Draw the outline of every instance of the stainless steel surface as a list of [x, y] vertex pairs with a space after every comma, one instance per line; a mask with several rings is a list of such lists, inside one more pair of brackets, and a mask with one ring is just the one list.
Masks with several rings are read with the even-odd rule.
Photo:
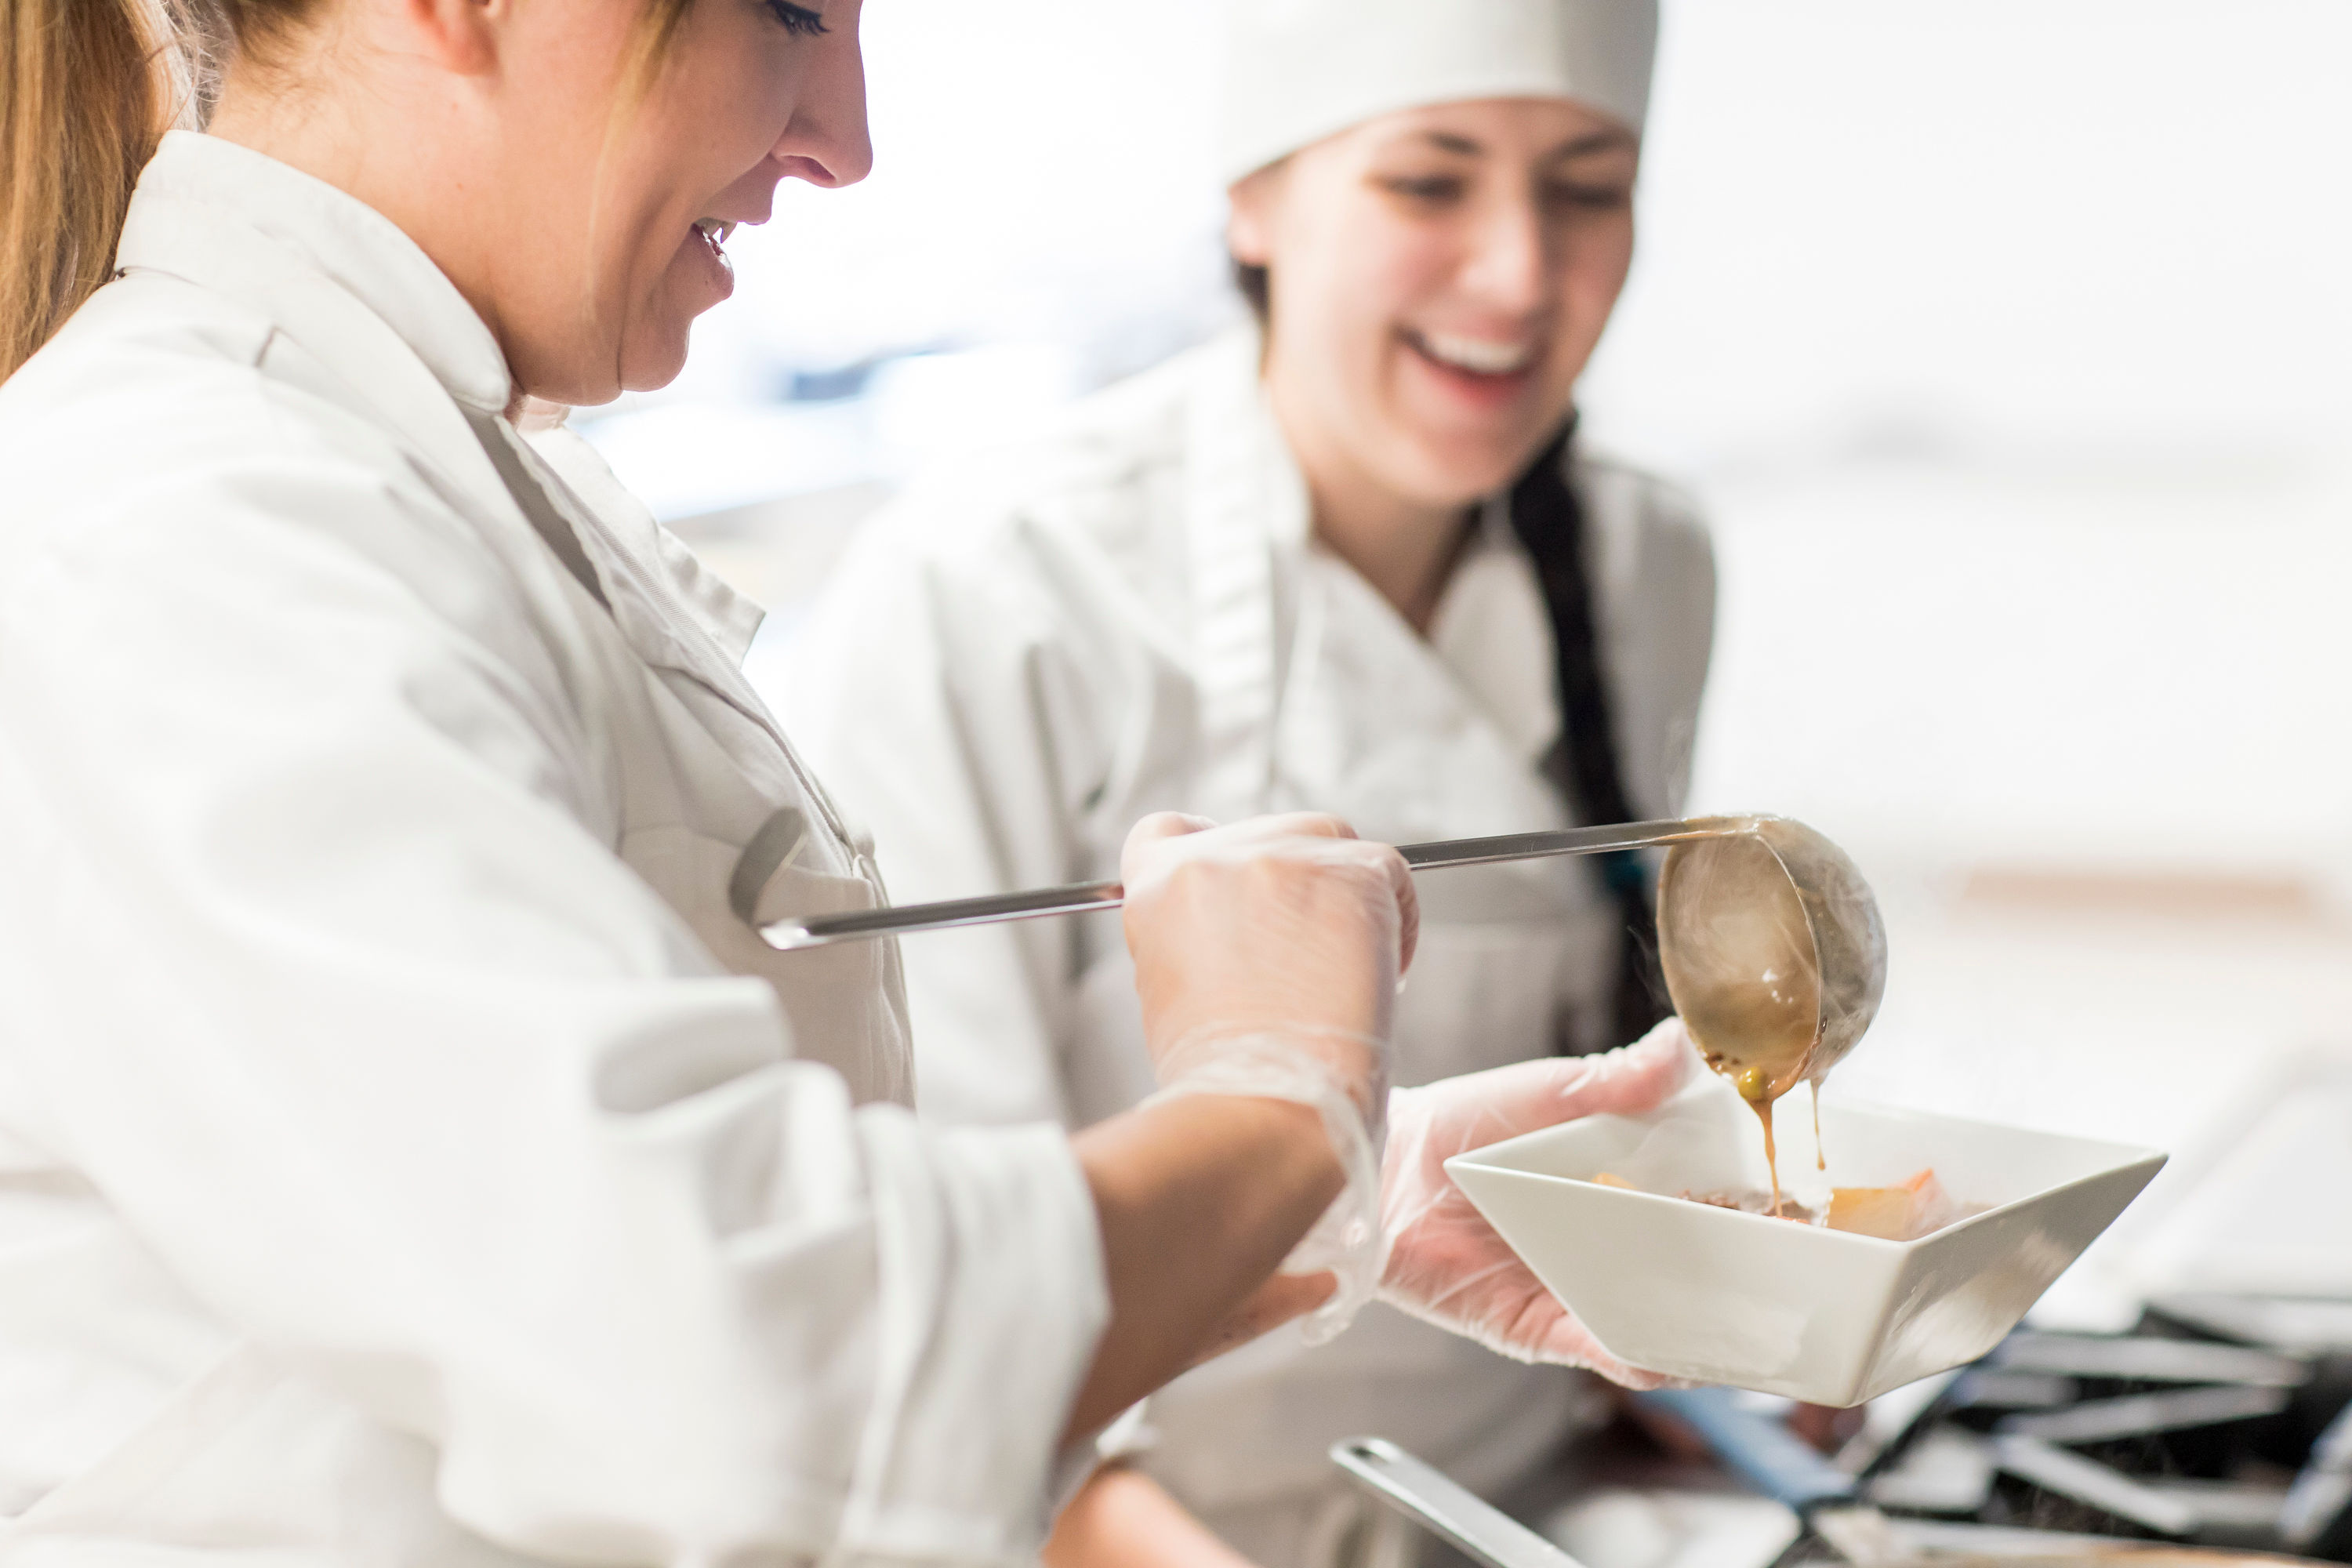
[[[1873, 1506], [1832, 1503], [1806, 1510], [1810, 1543], [1773, 1553], [1782, 1564], [1841, 1563], [1864, 1568], [2023, 1568], [2029, 1564], [2115, 1563], [2119, 1568], [2219, 1568], [2305, 1560], [2099, 1534], [1887, 1516]], [[1333, 1445], [1329, 1455], [1358, 1486], [1491, 1568], [1582, 1568], [1580, 1560], [1475, 1496], [1433, 1468], [1382, 1439], [1360, 1436]], [[1736, 1568], [1720, 1553], [1704, 1559], [1709, 1568]], [[1637, 1544], [1653, 1550], [1658, 1542], [1646, 1540]], [[1597, 1568], [1612, 1568], [1610, 1562], [1595, 1559]]]
[[1989, 1364], [1969, 1371], [1953, 1393], [1951, 1403], [1954, 1408], [2019, 1410], [2054, 1409], [2074, 1405], [2083, 1398], [2080, 1382], [2076, 1378], [2050, 1373], [2021, 1371]]
[[1375, 1437], [1356, 1437], [1333, 1444], [1329, 1456], [1359, 1487], [1411, 1517], [1488, 1568], [1584, 1568], [1578, 1560], [1392, 1443]]
[[[1636, 1395], [1633, 1412], [1677, 1415], [1677, 1430], [1663, 1432], [1648, 1420], [1590, 1434], [1562, 1458], [1568, 1498], [1546, 1514], [1540, 1531], [1596, 1568], [1767, 1568], [1767, 1556], [1728, 1531], [1699, 1556], [1682, 1552], [1693, 1532], [1671, 1525], [1682, 1507], [1721, 1501], [1726, 1480], [1745, 1480], [1765, 1509], [1798, 1502], [1804, 1533], [1773, 1552], [1771, 1568], [2250, 1568], [2256, 1564], [2352, 1563], [2352, 1301], [2206, 1295], [2194, 1301], [2200, 1320], [2243, 1335], [2252, 1344], [2180, 1338], [2183, 1297], [2159, 1298], [2135, 1331], [2117, 1333], [2020, 1331], [1967, 1372], [1940, 1375], [1874, 1400], [1834, 1461], [1811, 1459], [1786, 1432], [1787, 1404], [1702, 1388], [1664, 1402]], [[2068, 1404], [2101, 1416], [2084, 1434], [2119, 1430], [2133, 1411], [2135, 1434], [2075, 1451], [1995, 1430], [2005, 1399], [1979, 1400], [1969, 1392], [1985, 1374], [2063, 1384]], [[2242, 1412], [2291, 1392], [2294, 1404], [2271, 1416], [2246, 1420]], [[1853, 1497], [1828, 1466], [1859, 1485]], [[2195, 1415], [2206, 1424], [2184, 1428], [2174, 1418]]]
[[1989, 1443], [1981, 1435], [1952, 1426], [1930, 1431], [1906, 1447], [1895, 1461], [1872, 1478], [1864, 1490], [1867, 1501], [1879, 1508], [1945, 1515], [1972, 1515], [1983, 1507], [1993, 1490], [1995, 1468]]
[[2002, 1435], [1992, 1439], [1996, 1468], [2024, 1481], [2163, 1535], [2185, 1537], [2194, 1533], [2200, 1521], [2196, 1510], [2179, 1498], [2159, 1495], [2137, 1479], [2111, 1468], [2035, 1437]]
[[[2157, 1297], [2148, 1304], [2152, 1312], [2165, 1321], [2208, 1334], [2270, 1348], [2288, 1356], [2352, 1355], [2352, 1300], [2199, 1292]], [[2300, 1071], [2278, 1088], [2279, 1096], [2299, 1098], [2311, 1078]], [[2230, 1381], [2251, 1382], [2250, 1378], [2236, 1375]]]
[[2333, 1417], [2314, 1446], [2305, 1464], [2283, 1501], [2279, 1522], [2283, 1541], [2296, 1551], [2336, 1551], [2337, 1554], [2352, 1554], [2352, 1405], [2347, 1405]]
[[2004, 1417], [1995, 1428], [1996, 1432], [2063, 1444], [2090, 1444], [2277, 1415], [2288, 1407], [2293, 1398], [2288, 1389], [2225, 1384], [2082, 1401], [2063, 1408]]
[[[1777, 1419], [1728, 1391], [1702, 1388], [1635, 1395], [1642, 1407], [1669, 1412], [1739, 1480], [1798, 1510], [1809, 1528], [1809, 1544], [1785, 1561], [1842, 1561], [1860, 1568], [1905, 1568], [1905, 1564], [2015, 1563], [2084, 1558], [2143, 1564], [2215, 1564], [2283, 1561], [2161, 1542], [2128, 1541], [2105, 1535], [2008, 1528], [1970, 1521], [1932, 1521], [1890, 1515], [1874, 1495], [1881, 1480], [1900, 1482], [1902, 1458], [1938, 1461], [1925, 1447], [1941, 1437], [1967, 1444], [1966, 1475], [1943, 1478], [1971, 1496], [1990, 1490], [1976, 1469], [1982, 1463], [2158, 1535], [2189, 1536], [2208, 1523], [2207, 1510], [2242, 1512], [2243, 1487], [2158, 1485], [2038, 1440], [2008, 1436], [1986, 1439], [1955, 1430], [1931, 1428], [1899, 1452], [1897, 1462], [1862, 1483], [1867, 1501], [1855, 1501], [1843, 1471], [1812, 1452]], [[1919, 1499], [1931, 1508], [1968, 1502], [1969, 1498]]]
[[2214, 1383], [2273, 1388], [2294, 1388], [2311, 1380], [2312, 1369], [2305, 1361], [2260, 1349], [2189, 1340], [2022, 1331], [2011, 1334], [1987, 1360], [1991, 1367], [2018, 1372], [2168, 1383]]
[[2105, 1568], [2239, 1568], [2301, 1560], [2142, 1540], [2032, 1529], [1902, 1519], [1889, 1521], [1888, 1540], [1897, 1555], [1874, 1560], [1889, 1568], [1906, 1565], [1931, 1568], [2032, 1568], [2035, 1563], [2064, 1568], [2091, 1563]]
[[[2315, 1357], [2300, 1334], [2284, 1334], [2299, 1351], [2179, 1338], [2179, 1315], [2166, 1300], [2128, 1334], [2020, 1331], [1955, 1382], [1942, 1398], [1916, 1412], [1865, 1458], [1865, 1496], [1884, 1509], [1961, 1516], [1943, 1525], [1890, 1514], [1888, 1523], [1904, 1543], [1948, 1560], [1997, 1555], [1990, 1536], [2022, 1524], [2039, 1527], [2018, 1539], [2032, 1556], [2056, 1559], [2070, 1542], [2105, 1562], [2174, 1565], [2352, 1559], [2352, 1534], [2311, 1531], [2295, 1510], [2297, 1490], [2315, 1500], [2326, 1488], [2314, 1480], [2337, 1461], [2352, 1471], [2352, 1384], [2343, 1359]], [[1978, 1397], [1981, 1379], [2047, 1379], [2070, 1390], [2063, 1407], [1994, 1418], [2007, 1400]], [[2278, 1328], [2256, 1298], [2204, 1297], [2216, 1323]], [[1978, 1507], [1966, 1507], [1981, 1456], [2001, 1473]], [[2118, 1531], [2176, 1536], [2175, 1541], [2121, 1542], [2092, 1533]], [[2330, 1303], [2292, 1301], [2297, 1325]], [[2301, 1451], [2305, 1467], [2291, 1489], [2281, 1481]], [[2340, 1450], [2323, 1424], [2334, 1421], [2343, 1432]], [[2284, 1549], [2307, 1553], [2304, 1559], [2263, 1554]]]
[[[2352, 1559], [2352, 1356], [2320, 1359], [2176, 1337], [2164, 1318], [2151, 1314], [2135, 1332], [2102, 1335], [2021, 1331], [1974, 1368], [1883, 1397], [1834, 1461], [1821, 1457], [1787, 1426], [1788, 1405], [1706, 1387], [1632, 1396], [1633, 1424], [1592, 1433], [1562, 1457], [1562, 1476], [1575, 1489], [1546, 1515], [1541, 1532], [1594, 1568], [1767, 1568], [1763, 1537], [1737, 1531], [1709, 1538], [1703, 1556], [1684, 1552], [1688, 1531], [1661, 1527], [1654, 1502], [1721, 1500], [1726, 1479], [1741, 1481], [1803, 1527], [1772, 1548], [1773, 1568], [2234, 1568]], [[1992, 1411], [1963, 1396], [1970, 1380], [1987, 1371], [2077, 1384], [2075, 1405], [2101, 1417], [2096, 1431], [2119, 1430], [2123, 1415], [2135, 1413], [2136, 1436], [2076, 1451], [1996, 1428]], [[1431, 1511], [1398, 1499], [1430, 1496], [1427, 1480], [1371, 1488], [1418, 1519]], [[2256, 1396], [2271, 1404], [2292, 1391], [2296, 1405], [2266, 1419], [2244, 1419]], [[2307, 1456], [2292, 1489], [2280, 1483], [2299, 1451]], [[1333, 1455], [1366, 1485], [1365, 1468], [1336, 1448]], [[1394, 1450], [1359, 1439], [1359, 1460]], [[2273, 1386], [2292, 1373], [2303, 1383], [2294, 1391]]]

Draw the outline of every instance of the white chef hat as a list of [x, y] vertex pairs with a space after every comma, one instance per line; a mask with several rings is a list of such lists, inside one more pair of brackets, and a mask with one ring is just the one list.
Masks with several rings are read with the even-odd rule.
[[1382, 114], [1431, 104], [1502, 98], [1570, 98], [1599, 110], [1639, 133], [1645, 118], [1657, 28], [1657, 0], [1226, 0], [1218, 171], [1228, 184], [1314, 142]]

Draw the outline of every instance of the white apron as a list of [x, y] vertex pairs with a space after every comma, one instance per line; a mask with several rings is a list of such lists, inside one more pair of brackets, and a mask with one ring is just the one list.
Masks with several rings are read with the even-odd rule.
[[[1570, 825], [1539, 765], [1559, 731], [1549, 622], [1530, 567], [1492, 507], [1423, 641], [1350, 568], [1310, 542], [1304, 489], [1255, 384], [1255, 342], [1228, 339], [1098, 398], [1054, 438], [919, 489], [870, 530], [800, 638], [793, 723], [852, 815], [869, 825], [900, 900], [1113, 876], [1126, 827], [1156, 808], [1230, 819], [1261, 810], [1337, 812], [1367, 837], [1400, 843]], [[1323, 1455], [1331, 1439], [1378, 1431], [1491, 1491], [1509, 1484], [1553, 1447], [1578, 1416], [1574, 1374], [1521, 1366], [1376, 1307], [1336, 1342], [1309, 1352], [1286, 1330], [1192, 1373], [1153, 1399], [1147, 1468], [1267, 1568], [1316, 1568], [1358, 1520]], [[1152, 1089], [1117, 921], [1091, 918], [911, 938], [906, 953], [927, 1113], [1002, 1121], [1048, 1110], [1081, 1126], [1131, 1105]], [[1423, 875], [1423, 938], [1397, 1019], [1400, 1079], [1408, 1084], [1547, 1054], [1601, 1027], [1616, 977], [1616, 912], [1584, 864], [1556, 860]], [[1664, 815], [1678, 806], [1710, 635], [1713, 574], [1704, 535], [1664, 487], [1608, 465], [1578, 466], [1628, 786], [1638, 808]]]

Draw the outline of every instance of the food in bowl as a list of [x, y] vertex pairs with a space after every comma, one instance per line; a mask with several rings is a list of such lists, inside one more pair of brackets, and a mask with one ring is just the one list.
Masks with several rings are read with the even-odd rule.
[[[1950, 1197], [1932, 1168], [1925, 1168], [1905, 1181], [1889, 1185], [1831, 1187], [1826, 1201], [1809, 1202], [1775, 1188], [1769, 1192], [1753, 1188], [1699, 1192], [1685, 1189], [1672, 1195], [1687, 1202], [1895, 1241], [1911, 1241], [1985, 1211], [1985, 1205], [1963, 1205]], [[1599, 1172], [1591, 1179], [1596, 1184], [1631, 1191], [1643, 1191], [1638, 1184], [1611, 1172]]]

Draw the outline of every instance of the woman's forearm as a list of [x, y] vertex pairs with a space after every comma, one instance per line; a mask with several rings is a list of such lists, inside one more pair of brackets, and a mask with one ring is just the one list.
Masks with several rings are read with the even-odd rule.
[[1336, 1289], [1336, 1281], [1328, 1271], [1308, 1275], [1274, 1275], [1214, 1327], [1196, 1351], [1187, 1367], [1215, 1358], [1321, 1306]]
[[1044, 1568], [1250, 1568], [1249, 1561], [1225, 1544], [1147, 1475], [1116, 1464], [1097, 1472], [1066, 1509], [1043, 1551]]
[[1307, 1106], [1265, 1099], [1196, 1094], [1150, 1105], [1090, 1128], [1074, 1141], [1098, 1213], [1113, 1314], [1069, 1420], [1071, 1435], [1094, 1430], [1186, 1368], [1314, 1306], [1330, 1289], [1328, 1276], [1276, 1279], [1273, 1270], [1339, 1193], [1344, 1180], [1319, 1112]]

